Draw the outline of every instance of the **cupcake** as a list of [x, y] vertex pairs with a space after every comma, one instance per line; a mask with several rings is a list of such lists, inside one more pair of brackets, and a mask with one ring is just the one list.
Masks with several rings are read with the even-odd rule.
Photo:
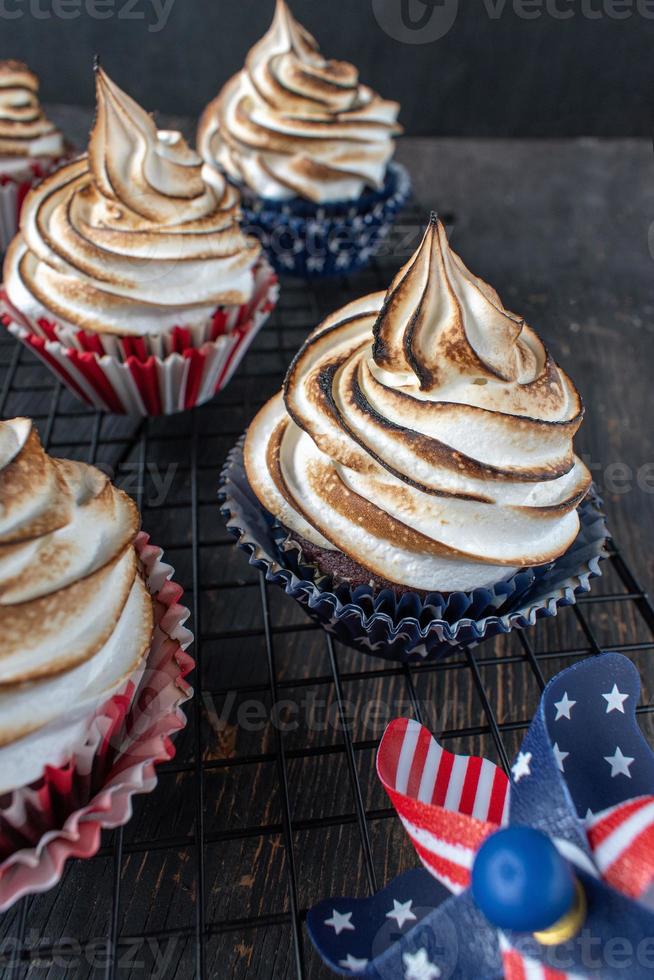
[[[385, 292], [368, 295], [332, 314], [311, 334], [291, 364], [282, 390], [263, 407], [249, 428], [243, 451], [245, 487], [240, 479], [238, 453], [226, 471], [231, 525], [256, 552], [267, 527], [272, 526], [274, 576], [286, 570], [285, 585], [334, 629], [349, 618], [363, 646], [371, 646], [366, 622], [379, 628], [374, 643], [393, 642], [405, 653], [407, 635], [423, 657], [440, 643], [486, 636], [491, 615], [502, 632], [515, 624], [501, 616], [516, 613], [532, 621], [544, 597], [548, 606], [553, 592], [566, 602], [594, 574], [607, 532], [593, 503], [583, 506], [592, 482], [587, 468], [573, 452], [573, 438], [583, 418], [582, 402], [574, 385], [523, 319], [505, 310], [494, 290], [471, 273], [449, 246], [444, 227], [433, 215], [419, 247]], [[267, 520], [252, 522], [251, 494]], [[470, 634], [470, 622], [484, 621]]]
[[152, 118], [98, 69], [96, 74], [97, 112], [87, 154], [57, 170], [26, 196], [20, 230], [7, 252], [4, 268], [4, 323], [50, 365], [74, 392], [94, 406], [119, 413], [168, 414], [207, 400], [226, 383], [275, 302], [277, 282], [255, 239], [246, 237], [240, 229], [238, 193], [215, 171], [205, 180], [202, 162], [178, 132], [158, 131]]
[[281, 272], [307, 277], [345, 274], [366, 264], [390, 228], [394, 216], [408, 198], [410, 189], [406, 170], [392, 161], [395, 136], [401, 132], [397, 119], [399, 104], [384, 99], [359, 81], [357, 69], [348, 63], [324, 59], [314, 38], [296, 22], [284, 0], [278, 0], [270, 31], [248, 52], [244, 69], [232, 78], [203, 112], [198, 129], [197, 146], [206, 163], [226, 174], [241, 190], [246, 224], [260, 236], [275, 267]]
[[[16, 853], [38, 845], [45, 833], [59, 833], [75, 811], [90, 805], [97, 792], [108, 794], [84, 820], [100, 820], [102, 813], [112, 809], [128, 778], [131, 793], [145, 790], [142, 769], [173, 753], [161, 741], [181, 724], [171, 717], [188, 694], [179, 682], [192, 665], [184, 657], [179, 640], [187, 646], [190, 636], [179, 631], [188, 611], [170, 601], [170, 568], [159, 563], [161, 553], [147, 544], [147, 535], [139, 534], [140, 517], [134, 502], [95, 467], [79, 462], [51, 458], [45, 453], [29, 418], [0, 422], [0, 622], [4, 623], [0, 670], [0, 909], [4, 903]], [[34, 873], [41, 859], [40, 850], [30, 865]], [[75, 842], [76, 827], [65, 840]]]
[[39, 103], [39, 80], [24, 63], [13, 60], [0, 61], [0, 251], [4, 252], [17, 230], [21, 204], [29, 188], [50, 171], [65, 154], [65, 146], [62, 134], [46, 117]]

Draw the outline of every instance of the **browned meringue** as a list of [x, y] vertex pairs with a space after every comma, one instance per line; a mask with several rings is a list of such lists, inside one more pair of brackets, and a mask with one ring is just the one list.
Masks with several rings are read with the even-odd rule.
[[387, 292], [363, 297], [331, 315], [309, 337], [290, 366], [283, 390], [262, 409], [249, 428], [244, 455], [249, 482], [264, 507], [294, 533], [321, 548], [344, 553], [380, 579], [419, 590], [449, 592], [491, 585], [524, 566], [545, 564], [565, 552], [580, 528], [576, 509], [590, 487], [590, 473], [573, 452], [572, 441], [584, 415], [581, 400], [574, 386], [524, 320], [505, 310], [493, 289], [471, 274], [449, 246], [443, 225], [433, 218], [416, 253], [397, 274]]
[[79, 462], [54, 459], [45, 454], [30, 419], [19, 418], [0, 423], [0, 625], [3, 637], [0, 662], [0, 789], [14, 755], [7, 754], [23, 739], [59, 719], [68, 723], [111, 694], [138, 668], [149, 645], [153, 626], [152, 602], [138, 567], [133, 541], [140, 524], [135, 504], [95, 468]]
[[238, 193], [215, 171], [205, 176], [201, 160], [178, 132], [158, 131], [153, 119], [99, 69], [96, 76], [97, 113], [87, 155], [61, 168], [28, 194], [21, 214], [21, 230], [8, 251], [4, 270], [5, 286], [11, 303], [30, 319], [49, 318], [64, 326], [120, 335], [162, 333], [176, 325], [192, 327], [207, 322], [218, 305], [240, 305], [249, 301], [254, 289], [254, 269], [261, 247], [240, 230]]
[[47, 119], [40, 105], [38, 96], [39, 84], [37, 76], [24, 64], [17, 60], [0, 61], [0, 160], [3, 166], [10, 163], [2, 158], [29, 158], [33, 159], [59, 157], [64, 153], [64, 141], [62, 135], [52, 122]]
[[231, 179], [246, 185], [263, 198], [286, 199], [297, 196], [318, 202], [356, 199], [365, 187], [382, 188], [387, 165], [394, 151], [393, 137], [402, 131], [396, 122], [400, 105], [383, 99], [360, 81], [355, 67], [344, 62], [324, 59], [314, 38], [292, 17], [285, 0], [277, 0], [275, 15], [268, 33], [249, 51], [244, 69], [232, 78], [204, 111], [198, 126], [197, 145], [206, 163], [219, 166]]

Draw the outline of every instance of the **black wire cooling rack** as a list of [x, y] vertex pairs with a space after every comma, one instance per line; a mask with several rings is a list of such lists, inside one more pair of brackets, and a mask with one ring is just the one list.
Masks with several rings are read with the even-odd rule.
[[[285, 281], [278, 307], [227, 390], [206, 407], [170, 418], [133, 421], [85, 410], [37, 361], [6, 334], [0, 338], [0, 409], [3, 416], [32, 415], [50, 453], [96, 462], [138, 500], [145, 528], [173, 566], [193, 615], [196, 697], [187, 707], [189, 726], [177, 739], [177, 757], [161, 769], [157, 791], [136, 801], [134, 817], [126, 827], [107, 834], [95, 859], [70, 862], [60, 884], [45, 894], [27, 898], [0, 919], [0, 974], [8, 978], [218, 978], [222, 980], [317, 980], [328, 977], [307, 940], [305, 925], [306, 908], [328, 895], [363, 895], [417, 862], [374, 774], [374, 751], [388, 719], [412, 713], [438, 733], [452, 751], [481, 753], [508, 768], [548, 678], [574, 660], [611, 648], [630, 654], [646, 678], [654, 645], [654, 608], [615, 547], [590, 595], [531, 630], [493, 639], [434, 664], [406, 668], [349, 651], [307, 620], [299, 606], [263, 579], [234, 547], [223, 526], [215, 493], [224, 457], [257, 409], [279, 386], [283, 372], [308, 330], [340, 303], [387, 284], [395, 265], [380, 261], [352, 282], [308, 285]], [[654, 706], [646, 686], [640, 719], [647, 730]]]

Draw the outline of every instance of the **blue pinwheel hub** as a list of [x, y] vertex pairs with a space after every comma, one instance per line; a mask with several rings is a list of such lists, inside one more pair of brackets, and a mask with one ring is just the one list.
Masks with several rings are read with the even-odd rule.
[[544, 833], [531, 827], [515, 826], [500, 830], [486, 839], [477, 853], [471, 875], [472, 894], [477, 905], [493, 926], [520, 932], [535, 932], [548, 929], [570, 912], [574, 906], [576, 892], [575, 879], [569, 864]]

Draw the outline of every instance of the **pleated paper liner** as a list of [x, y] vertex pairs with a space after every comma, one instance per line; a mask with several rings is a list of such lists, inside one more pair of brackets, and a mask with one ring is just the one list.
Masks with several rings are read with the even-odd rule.
[[[130, 820], [134, 795], [153, 791], [157, 783], [156, 765], [174, 758], [173, 735], [185, 727], [187, 721], [181, 707], [193, 694], [185, 679], [196, 665], [186, 651], [194, 638], [184, 625], [190, 613], [180, 602], [183, 589], [172, 581], [173, 569], [162, 561], [162, 550], [150, 544], [148, 535], [142, 531], [134, 541], [149, 589], [155, 600], [155, 625], [152, 644], [144, 663], [125, 685], [84, 723], [75, 746], [58, 765], [46, 765], [42, 777], [31, 785], [17, 788], [0, 799], [0, 913], [8, 910], [21, 896], [46, 890], [58, 882], [70, 857], [91, 858], [99, 849], [102, 829], [118, 827]], [[69, 744], [65, 729], [52, 737], [51, 759], [57, 758], [57, 741]]]
[[259, 239], [277, 273], [311, 279], [348, 275], [367, 265], [385, 240], [399, 211], [406, 205], [411, 195], [411, 182], [406, 168], [393, 161], [388, 168], [383, 190], [366, 190], [358, 200], [316, 204], [300, 198], [285, 201], [257, 198], [249, 188], [237, 184], [242, 197], [243, 229]]
[[559, 607], [575, 603], [577, 595], [589, 591], [592, 578], [601, 574], [600, 561], [605, 557], [609, 534], [600, 501], [594, 489], [579, 508], [580, 532], [566, 553], [548, 565], [523, 569], [491, 588], [476, 589], [472, 592], [433, 593], [423, 597], [412, 591], [399, 596], [389, 589], [378, 590], [365, 586], [352, 589], [346, 584], [337, 584], [303, 560], [301, 549], [261, 505], [247, 481], [243, 460], [243, 437], [230, 453], [221, 476], [220, 502], [227, 526], [249, 558], [250, 563], [264, 572], [268, 581], [276, 583], [303, 606], [308, 615], [346, 645], [384, 659], [411, 663], [435, 660], [453, 652], [457, 647], [475, 644], [488, 637], [535, 625], [537, 618], [555, 616]]
[[65, 160], [72, 158], [73, 153], [71, 148], [62, 158], [40, 158], [32, 160], [26, 159], [24, 168], [14, 174], [2, 173], [0, 167], [0, 252], [4, 253], [19, 229], [20, 215], [23, 202], [30, 189], [41, 181], [44, 177], [58, 169]]
[[76, 396], [95, 408], [113, 413], [144, 416], [173, 414], [206, 402], [226, 386], [255, 337], [276, 305], [279, 289], [277, 278], [266, 261], [261, 259], [255, 271], [255, 290], [251, 302], [241, 307], [218, 309], [210, 320], [199, 328], [176, 327], [162, 335], [120, 337], [77, 330], [44, 319], [30, 321], [11, 305], [4, 291], [0, 291], [0, 316], [5, 327], [40, 358]]

